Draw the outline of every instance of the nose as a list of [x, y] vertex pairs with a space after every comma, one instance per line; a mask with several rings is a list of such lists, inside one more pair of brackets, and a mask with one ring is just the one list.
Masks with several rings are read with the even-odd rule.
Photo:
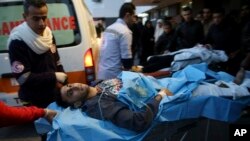
[[40, 19], [39, 22], [39, 26], [44, 27], [45, 27], [47, 23], [46, 24], [46, 19]]

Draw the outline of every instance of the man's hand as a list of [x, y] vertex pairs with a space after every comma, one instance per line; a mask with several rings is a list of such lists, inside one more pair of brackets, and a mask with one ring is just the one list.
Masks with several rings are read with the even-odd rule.
[[55, 72], [55, 74], [57, 81], [63, 84], [65, 84], [67, 81], [67, 75], [65, 73], [61, 72]]
[[143, 67], [141, 66], [132, 66], [131, 69], [131, 71], [136, 72], [142, 72]]
[[240, 68], [240, 69], [237, 73], [235, 78], [233, 82], [239, 85], [243, 82], [245, 74], [245, 69], [244, 68]]
[[45, 113], [44, 117], [50, 124], [55, 116], [56, 116], [57, 112], [53, 110], [48, 109], [44, 109]]
[[[168, 96], [173, 96], [172, 92], [171, 92], [167, 89], [166, 88], [162, 88], [158, 93], [159, 94], [155, 97], [157, 101], [158, 99], [158, 101], [162, 100], [163, 97]], [[161, 98], [159, 98], [160, 95]]]
[[158, 94], [162, 94], [161, 93], [166, 95], [169, 96], [173, 96], [172, 92], [171, 92], [167, 89], [166, 88], [162, 88], [159, 92]]

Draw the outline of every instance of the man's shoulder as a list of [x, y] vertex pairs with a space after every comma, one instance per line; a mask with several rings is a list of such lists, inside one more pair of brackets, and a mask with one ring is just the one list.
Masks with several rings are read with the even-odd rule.
[[14, 49], [18, 48], [16, 49], [25, 48], [27, 46], [23, 40], [15, 39], [16, 40], [11, 40], [9, 45], [9, 49], [13, 49], [16, 48]]
[[114, 30], [120, 33], [124, 32], [128, 32], [129, 31], [129, 27], [128, 29], [127, 25], [121, 24], [123, 23], [116, 22], [112, 24], [108, 27], [107, 28], [107, 29], [112, 30]]

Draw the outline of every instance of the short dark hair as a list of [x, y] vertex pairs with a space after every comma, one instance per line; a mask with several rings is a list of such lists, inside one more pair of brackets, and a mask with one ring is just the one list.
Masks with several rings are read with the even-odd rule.
[[186, 6], [187, 7], [182, 8], [182, 11], [190, 11], [192, 14], [192, 9], [190, 7]]
[[126, 14], [127, 13], [134, 14], [135, 7], [134, 4], [130, 3], [124, 3], [121, 7], [119, 13], [119, 18], [124, 18]]
[[55, 100], [57, 105], [63, 107], [64, 108], [68, 108], [66, 107], [73, 106], [68, 103], [63, 101], [61, 96], [61, 92], [60, 89], [56, 89], [55, 92]]
[[213, 13], [222, 14], [220, 15], [225, 15], [225, 11], [224, 8], [218, 7], [220, 8], [215, 8], [213, 11]]
[[170, 26], [168, 27], [172, 28], [172, 26], [171, 22], [170, 22], [166, 20], [164, 20], [163, 24], [166, 26]]
[[40, 8], [44, 6], [47, 6], [46, 1], [47, 0], [24, 0], [23, 4], [23, 8], [25, 13], [28, 13], [28, 10], [30, 6], [34, 6], [35, 7]]

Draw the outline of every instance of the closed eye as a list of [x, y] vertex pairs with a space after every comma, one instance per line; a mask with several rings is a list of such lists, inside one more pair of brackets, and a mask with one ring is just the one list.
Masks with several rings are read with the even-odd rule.
[[73, 95], [73, 89], [69, 88], [71, 89], [68, 89], [66, 94], [69, 98], [70, 97]]

